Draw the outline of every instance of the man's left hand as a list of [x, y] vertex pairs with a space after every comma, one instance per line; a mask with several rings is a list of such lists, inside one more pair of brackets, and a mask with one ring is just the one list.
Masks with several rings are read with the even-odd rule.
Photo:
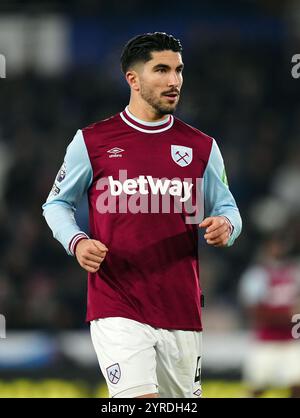
[[230, 223], [228, 219], [223, 216], [217, 216], [213, 217], [208, 217], [203, 220], [198, 226], [206, 229], [204, 237], [207, 243], [216, 247], [221, 247], [226, 246], [229, 240], [232, 228]]

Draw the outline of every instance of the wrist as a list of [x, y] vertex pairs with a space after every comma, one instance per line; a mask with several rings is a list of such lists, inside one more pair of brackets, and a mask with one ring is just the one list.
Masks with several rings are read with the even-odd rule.
[[76, 253], [76, 248], [79, 242], [83, 240], [84, 239], [89, 239], [89, 238], [84, 232], [80, 232], [74, 236], [71, 240], [69, 245], [69, 249], [70, 253], [74, 256]]
[[76, 249], [78, 248], [78, 244], [84, 240], [88, 240], [90, 238], [85, 237], [81, 237], [76, 243], [74, 247], [74, 254], [76, 257]]
[[233, 232], [234, 227], [233, 226], [229, 219], [225, 216], [222, 216], [222, 217], [225, 221], [229, 227], [229, 236], [231, 236]]

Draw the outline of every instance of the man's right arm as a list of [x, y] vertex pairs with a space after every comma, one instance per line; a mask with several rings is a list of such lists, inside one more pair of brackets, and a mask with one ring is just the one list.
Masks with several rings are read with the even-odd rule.
[[85, 193], [92, 183], [93, 175], [92, 168], [84, 140], [81, 130], [78, 130], [67, 149], [64, 162], [55, 179], [54, 184], [45, 203], [42, 207], [44, 216], [55, 238], [62, 244], [69, 255], [74, 255], [75, 247], [82, 238], [89, 238], [79, 227], [76, 222], [74, 215], [77, 206]]

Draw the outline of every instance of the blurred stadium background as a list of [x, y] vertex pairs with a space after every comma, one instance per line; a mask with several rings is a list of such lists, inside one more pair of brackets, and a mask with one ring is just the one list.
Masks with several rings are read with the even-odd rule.
[[[131, 36], [150, 31], [166, 31], [181, 39], [184, 47], [185, 81], [178, 117], [216, 138], [224, 156], [230, 186], [239, 206], [243, 220], [243, 232], [233, 248], [223, 250], [212, 249], [202, 244], [200, 252], [203, 289], [206, 297], [203, 315], [205, 329], [202, 379], [205, 397], [247, 397], [247, 386], [242, 381], [242, 366], [248, 354], [251, 336], [246, 315], [238, 295], [239, 282], [246, 269], [252, 264], [263, 240], [271, 232], [284, 231], [283, 238], [288, 237], [290, 242], [289, 255], [297, 259], [300, 253], [300, 81], [291, 77], [291, 57], [300, 51], [300, 5], [298, 1], [256, 0], [234, 1], [192, 1], [169, 4], [163, 2], [74, 0], [64, 1], [0, 1], [0, 52], [6, 59], [6, 78], [0, 78], [0, 312], [6, 319], [6, 338], [0, 338], [0, 397], [53, 397], [108, 396], [90, 340], [88, 327], [85, 323], [86, 286], [85, 273], [53, 238], [42, 216], [41, 207], [49, 192], [67, 146], [78, 128], [116, 113], [127, 105], [129, 91], [119, 69], [119, 57], [122, 46]], [[84, 200], [76, 215], [79, 223], [86, 229], [86, 203]], [[281, 387], [268, 391], [265, 396], [289, 396], [288, 389]]]

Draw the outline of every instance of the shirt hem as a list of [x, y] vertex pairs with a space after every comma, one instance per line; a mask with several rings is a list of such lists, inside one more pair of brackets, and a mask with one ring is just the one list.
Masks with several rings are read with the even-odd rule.
[[90, 322], [94, 320], [111, 317], [121, 317], [139, 322], [150, 326], [154, 328], [159, 328], [171, 330], [195, 331], [203, 331], [203, 329], [202, 324], [197, 326], [185, 325], [179, 324], [181, 325], [173, 325], [165, 323], [156, 323], [151, 321], [147, 321], [141, 318], [131, 315], [119, 313], [100, 313], [102, 314], [87, 315], [86, 320], [86, 322]]

